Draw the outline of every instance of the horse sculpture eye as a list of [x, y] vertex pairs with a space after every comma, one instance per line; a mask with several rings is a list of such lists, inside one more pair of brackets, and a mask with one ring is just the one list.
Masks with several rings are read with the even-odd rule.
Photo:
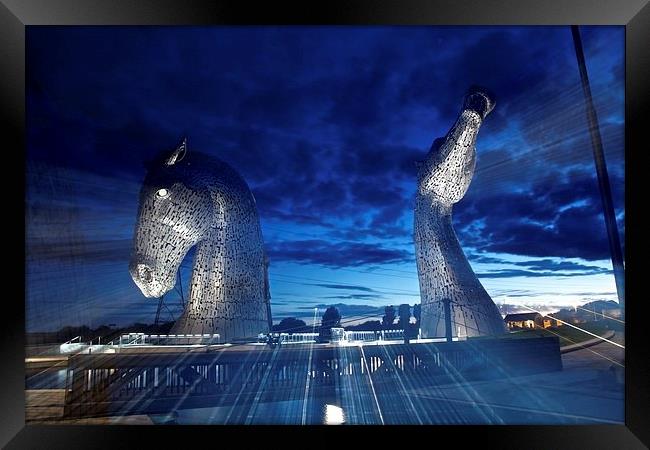
[[168, 196], [169, 195], [169, 191], [167, 189], [163, 188], [157, 191], [157, 196], [163, 198]]

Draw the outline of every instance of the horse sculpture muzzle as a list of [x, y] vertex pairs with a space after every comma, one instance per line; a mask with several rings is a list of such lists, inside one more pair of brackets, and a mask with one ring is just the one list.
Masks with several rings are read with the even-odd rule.
[[133, 260], [129, 266], [129, 273], [137, 286], [147, 298], [157, 298], [163, 295], [169, 290], [161, 281], [159, 277], [156, 276], [154, 270], [149, 265]]

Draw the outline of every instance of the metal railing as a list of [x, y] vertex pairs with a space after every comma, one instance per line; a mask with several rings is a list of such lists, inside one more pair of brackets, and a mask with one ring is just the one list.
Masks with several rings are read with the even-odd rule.
[[87, 348], [87, 344], [81, 343], [81, 336], [77, 336], [69, 340], [59, 346], [59, 353], [64, 354], [71, 353], [75, 353], [81, 351], [85, 348]]
[[211, 345], [221, 343], [221, 339], [219, 334], [160, 334], [150, 335], [142, 333], [131, 333], [121, 335], [118, 341], [120, 347], [130, 346], [151, 345]]
[[244, 401], [281, 401], [293, 399], [297, 390], [305, 389], [305, 374], [315, 395], [327, 395], [338, 386], [354, 386], [369, 395], [373, 385], [381, 387], [377, 393], [393, 393], [407, 375], [415, 387], [426, 387], [432, 384], [452, 382], [462, 375], [463, 379], [488, 379], [548, 372], [562, 369], [558, 338], [539, 338], [448, 343], [423, 343], [419, 345], [357, 346], [314, 346], [313, 355], [298, 351], [274, 352], [260, 346], [244, 349], [219, 349], [216, 353], [196, 352], [180, 357], [176, 354], [117, 354], [109, 358], [79, 354], [70, 359], [66, 386], [65, 417], [83, 417], [107, 415], [162, 413], [172, 408], [198, 408], [240, 404]]
[[[172, 346], [195, 345], [208, 345], [223, 344], [220, 334], [149, 334], [137, 332], [123, 334], [109, 342], [102, 345], [93, 345], [92, 341], [88, 343], [81, 342], [81, 336], [74, 337], [60, 346], [60, 353], [78, 353], [90, 349], [94, 352], [114, 351], [115, 348], [145, 346]], [[362, 342], [401, 341], [404, 337], [404, 330], [399, 329], [368, 331], [347, 331], [340, 328], [333, 328], [331, 342], [337, 342], [341, 344]], [[281, 332], [279, 333], [272, 333], [277, 342], [285, 344], [302, 343], [312, 343], [319, 342], [319, 332], [305, 332], [293, 333]], [[260, 334], [257, 342], [267, 342], [268, 334]]]
[[[399, 329], [389, 330], [365, 331], [347, 331], [340, 328], [332, 328], [330, 342], [346, 343], [357, 342], [382, 341], [399, 341], [403, 340], [404, 330]], [[319, 341], [319, 333], [315, 332], [300, 332], [296, 333], [278, 332], [271, 333], [276, 342], [284, 344], [291, 343], [313, 343]], [[258, 342], [267, 342], [269, 335], [263, 333], [258, 336]]]
[[363, 331], [343, 331], [343, 340], [347, 342], [355, 342], [380, 341], [403, 340], [404, 336], [404, 330], [400, 329], [395, 329], [391, 330]]

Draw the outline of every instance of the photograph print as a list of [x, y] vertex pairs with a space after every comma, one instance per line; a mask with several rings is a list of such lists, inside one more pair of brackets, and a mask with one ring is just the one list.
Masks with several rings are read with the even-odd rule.
[[174, 27], [26, 26], [25, 355], [26, 424], [379, 425], [552, 425], [625, 424], [625, 293], [625, 28], [621, 26], [250, 26]]

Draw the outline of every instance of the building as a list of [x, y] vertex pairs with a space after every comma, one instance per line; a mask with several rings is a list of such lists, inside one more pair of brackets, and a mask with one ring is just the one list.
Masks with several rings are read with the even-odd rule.
[[561, 322], [554, 318], [549, 316], [546, 316], [542, 317], [542, 324], [543, 328], [556, 327], [562, 326], [562, 322]]
[[553, 318], [548, 316], [543, 316], [536, 312], [531, 312], [529, 313], [525, 313], [509, 314], [505, 316], [504, 321], [509, 330], [516, 329], [531, 329], [536, 327], [541, 328], [547, 328], [555, 326], [561, 326], [562, 323]]
[[541, 314], [534, 312], [526, 313], [509, 314], [505, 316], [504, 321], [509, 329], [514, 329], [519, 328], [523, 329], [528, 328], [533, 328], [541, 322], [542, 318]]

